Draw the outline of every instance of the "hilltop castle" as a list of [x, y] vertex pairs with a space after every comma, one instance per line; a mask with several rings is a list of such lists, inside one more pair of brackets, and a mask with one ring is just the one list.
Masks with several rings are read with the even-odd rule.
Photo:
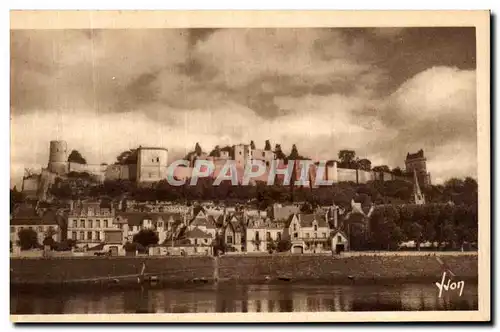
[[[144, 147], [140, 146], [137, 150], [137, 156], [130, 163], [109, 165], [103, 164], [91, 165], [68, 161], [68, 146], [66, 141], [50, 141], [50, 149], [47, 167], [42, 169], [41, 174], [31, 174], [23, 178], [23, 192], [31, 197], [45, 201], [48, 190], [55, 182], [56, 178], [65, 178], [73, 173], [86, 173], [96, 181], [101, 182], [108, 180], [124, 180], [133, 181], [140, 184], [157, 182], [166, 179], [167, 175], [168, 159], [168, 150], [161, 147]], [[397, 176], [390, 172], [380, 172], [343, 168], [339, 168], [336, 161], [329, 161], [325, 169], [324, 179], [333, 183], [344, 182], [366, 183], [372, 181], [387, 181], [400, 179], [412, 181], [413, 173], [417, 174], [417, 181], [423, 186], [430, 184], [430, 176], [426, 169], [426, 161], [422, 149], [414, 154], [408, 153], [406, 159], [406, 169], [408, 176]], [[176, 167], [174, 175], [177, 179], [184, 179], [190, 177], [192, 173], [194, 161], [199, 159], [212, 161], [215, 166], [213, 174], [214, 178], [218, 175], [227, 160], [234, 160], [237, 168], [241, 169], [250, 161], [258, 160], [265, 163], [268, 168], [272, 161], [276, 159], [276, 154], [270, 149], [257, 149], [254, 145], [240, 144], [220, 149], [216, 155], [203, 153], [191, 153], [187, 155], [189, 167]], [[315, 164], [310, 174], [312, 181], [316, 175]], [[266, 181], [268, 174], [264, 174], [258, 181]]]

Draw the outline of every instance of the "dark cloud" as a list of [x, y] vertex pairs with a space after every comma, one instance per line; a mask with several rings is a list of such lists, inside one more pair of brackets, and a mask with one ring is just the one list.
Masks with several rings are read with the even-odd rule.
[[[213, 144], [230, 144], [249, 139], [269, 138], [285, 147], [299, 141], [301, 154], [332, 159], [341, 148], [353, 148], [361, 155], [374, 159], [374, 163], [400, 164], [407, 152], [421, 148], [428, 152], [442, 173], [451, 168], [441, 157], [462, 150], [464, 158], [475, 158], [475, 28], [371, 28], [295, 29], [161, 29], [139, 30], [47, 30], [13, 31], [11, 35], [11, 111], [18, 129], [36, 123], [45, 129], [43, 135], [33, 135], [32, 139], [47, 140], [63, 132], [77, 142], [82, 129], [73, 126], [72, 120], [77, 119], [81, 127], [100, 136], [98, 140], [86, 140], [86, 144], [96, 144], [103, 139], [110, 145], [120, 137], [120, 149], [136, 144], [161, 142], [181, 154], [197, 141], [203, 141], [207, 149]], [[40, 159], [25, 161], [20, 146], [15, 164], [41, 165]], [[98, 161], [109, 157], [104, 151], [89, 155]], [[456, 165], [450, 173], [463, 174]], [[120, 123], [120, 131], [110, 125]], [[27, 143], [15, 139], [13, 145]], [[476, 169], [469, 164], [467, 171]]]

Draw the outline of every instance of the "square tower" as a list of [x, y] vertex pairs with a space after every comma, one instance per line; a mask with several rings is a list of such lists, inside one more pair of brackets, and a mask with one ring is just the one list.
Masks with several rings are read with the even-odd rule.
[[427, 171], [426, 166], [426, 159], [424, 155], [424, 151], [421, 149], [416, 153], [408, 153], [405, 160], [406, 172], [413, 175], [414, 171], [417, 175], [417, 178], [419, 183], [423, 185], [430, 185], [430, 175]]
[[239, 144], [234, 146], [234, 158], [237, 167], [245, 167], [247, 161], [251, 159], [251, 150], [249, 145], [241, 144]]
[[167, 175], [168, 150], [163, 148], [155, 147], [139, 147], [137, 151], [137, 183], [152, 182], [157, 182], [161, 180], [166, 179]]

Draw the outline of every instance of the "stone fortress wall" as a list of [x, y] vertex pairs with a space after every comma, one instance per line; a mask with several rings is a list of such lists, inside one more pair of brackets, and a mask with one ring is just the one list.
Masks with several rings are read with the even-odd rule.
[[[122, 165], [91, 165], [68, 162], [68, 146], [66, 141], [50, 141], [50, 150], [47, 168], [42, 169], [41, 175], [27, 177], [23, 179], [23, 190], [43, 197], [58, 176], [65, 176], [72, 172], [82, 173], [86, 172], [102, 183], [107, 180], [128, 180], [140, 183], [155, 182], [167, 179], [168, 157], [168, 149], [156, 147], [138, 147], [138, 164]], [[339, 168], [335, 160], [327, 164], [324, 171], [323, 179], [333, 183], [345, 182], [366, 183], [373, 181], [387, 181], [406, 178], [398, 177], [388, 172], [379, 172]], [[236, 165], [238, 182], [242, 183], [244, 172], [244, 166], [251, 160], [261, 161], [268, 167], [264, 174], [251, 180], [250, 184], [254, 184], [258, 181], [267, 182], [269, 174], [269, 166], [276, 158], [272, 151], [260, 149], [253, 149], [248, 145], [240, 144], [234, 146], [234, 161]], [[215, 168], [211, 176], [214, 180], [224, 168], [225, 163], [230, 157], [227, 153], [223, 153], [219, 158], [209, 157], [205, 154], [198, 158], [213, 161]], [[189, 167], [177, 166], [174, 171], [174, 177], [179, 180], [190, 179], [194, 169], [191, 161]], [[318, 166], [312, 165], [309, 172], [313, 183], [316, 177]], [[421, 167], [422, 159], [419, 154], [419, 166], [425, 170], [425, 162]], [[278, 168], [285, 168], [285, 164], [279, 163]], [[300, 175], [300, 165], [297, 171], [297, 179]]]

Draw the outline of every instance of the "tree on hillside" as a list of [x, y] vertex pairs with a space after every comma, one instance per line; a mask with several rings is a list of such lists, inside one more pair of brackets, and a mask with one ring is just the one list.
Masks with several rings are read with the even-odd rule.
[[382, 166], [377, 166], [373, 167], [373, 171], [376, 172], [390, 172], [390, 168], [386, 165], [380, 165]]
[[24, 195], [22, 192], [18, 191], [16, 186], [14, 186], [14, 188], [10, 190], [10, 204], [11, 212], [13, 211], [16, 205], [22, 203], [24, 200]]
[[392, 169], [392, 173], [396, 176], [403, 176], [403, 170], [402, 172], [401, 168], [397, 167]]
[[354, 163], [356, 155], [354, 150], [340, 150], [338, 154], [338, 157], [340, 161], [339, 163], [339, 167], [344, 168], [354, 168]]
[[197, 142], [195, 146], [195, 150], [194, 151], [196, 155], [196, 156], [200, 156], [203, 152], [201, 147], [198, 142]]
[[115, 164], [120, 165], [125, 165], [136, 164], [137, 162], [138, 154], [137, 149], [129, 149], [131, 150], [121, 152], [117, 157], [117, 162], [116, 160]]
[[361, 170], [370, 171], [371, 169], [371, 161], [365, 158], [363, 159], [361, 159], [357, 160], [357, 168]]
[[295, 144], [293, 144], [292, 147], [291, 152], [288, 158], [290, 160], [299, 160], [300, 158], [300, 156], [298, 152], [297, 148]]
[[214, 157], [220, 157], [220, 153], [221, 151], [219, 145], [216, 145], [212, 151], [210, 152], [209, 156]]
[[275, 153], [277, 161], [278, 160], [286, 160], [286, 156], [282, 150], [280, 144], [276, 144], [274, 153]]
[[159, 238], [157, 234], [157, 233], [152, 230], [146, 229], [142, 230], [141, 230], [136, 234], [135, 234], [133, 238], [133, 242], [141, 244], [143, 247], [147, 247], [154, 244], [158, 244]]
[[38, 241], [37, 234], [34, 230], [30, 229], [21, 229], [18, 233], [19, 241], [19, 245], [21, 248], [21, 250], [27, 250], [32, 249], [38, 247]]
[[86, 160], [85, 159], [80, 153], [80, 152], [76, 150], [72, 150], [69, 156], [68, 157], [68, 162], [71, 162], [81, 164], [87, 164]]
[[269, 151], [271, 151], [272, 147], [271, 149], [271, 145], [270, 140], [266, 140], [265, 142], [265, 146], [264, 150]]

